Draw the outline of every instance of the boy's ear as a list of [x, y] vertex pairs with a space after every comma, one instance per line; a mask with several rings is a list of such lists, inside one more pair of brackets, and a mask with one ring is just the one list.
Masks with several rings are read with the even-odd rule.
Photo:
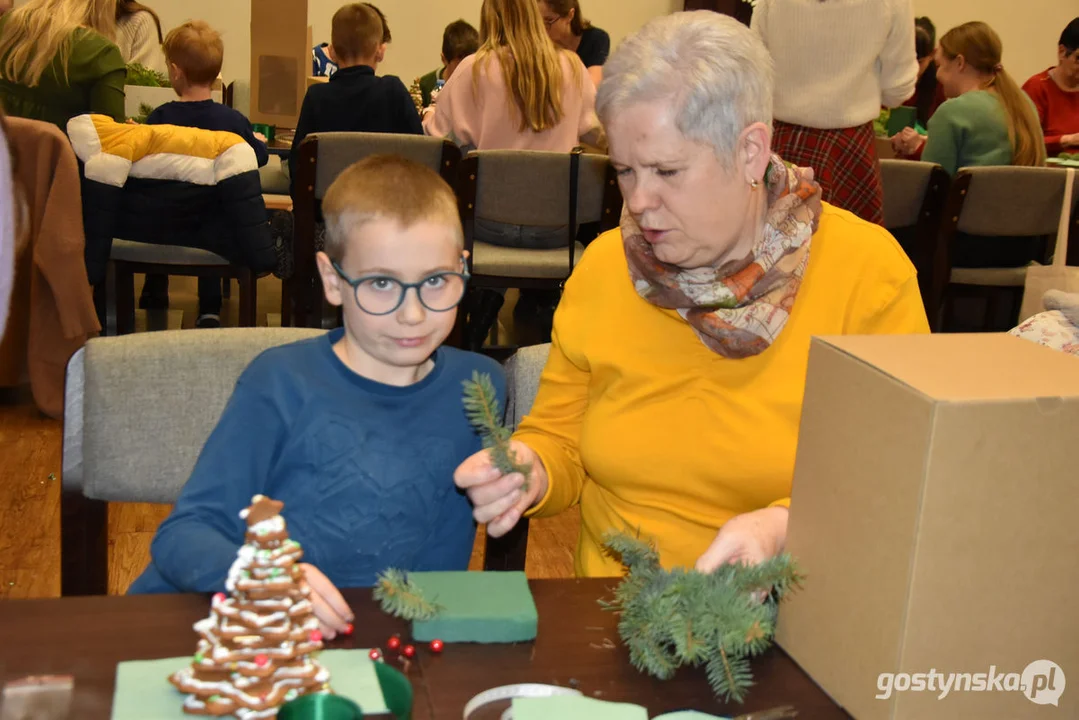
[[332, 305], [338, 307], [342, 306], [344, 297], [342, 287], [344, 284], [341, 278], [333, 267], [330, 259], [325, 252], [321, 251], [316, 254], [316, 262], [323, 286], [326, 300]]
[[326, 48], [326, 54], [330, 61], [335, 64], [339, 64], [333, 45], [329, 44]]
[[381, 43], [378, 47], [375, 58], [376, 62], [380, 63], [384, 61], [385, 56], [387, 49], [387, 43]]

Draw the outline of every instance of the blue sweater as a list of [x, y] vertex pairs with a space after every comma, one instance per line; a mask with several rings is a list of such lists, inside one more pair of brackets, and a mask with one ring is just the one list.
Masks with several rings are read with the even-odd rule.
[[268, 350], [255, 359], [242, 375], [216, 427], [208, 439], [171, 515], [161, 525], [151, 545], [151, 563], [128, 591], [132, 593], [195, 591], [210, 592], [224, 589], [226, 574], [244, 540], [245, 525], [238, 515], [259, 492], [282, 502], [290, 536], [304, 546], [304, 561], [317, 566], [338, 588], [372, 586], [377, 573], [391, 567], [408, 570], [466, 570], [475, 536], [472, 506], [453, 483], [453, 472], [464, 459], [481, 449], [481, 441], [468, 423], [462, 407], [463, 383], [476, 370], [490, 374], [504, 408], [505, 376], [499, 364], [483, 356], [450, 348], [436, 350], [434, 368], [422, 381], [406, 388], [384, 385], [355, 374], [338, 359], [331, 348], [344, 331], [338, 328], [327, 335]]
[[153, 110], [146, 120], [146, 124], [164, 124], [218, 131], [232, 132], [240, 136], [255, 150], [259, 168], [267, 164], [269, 155], [266, 144], [256, 138], [248, 120], [242, 113], [223, 104], [210, 100], [187, 102], [175, 101], [164, 104]]

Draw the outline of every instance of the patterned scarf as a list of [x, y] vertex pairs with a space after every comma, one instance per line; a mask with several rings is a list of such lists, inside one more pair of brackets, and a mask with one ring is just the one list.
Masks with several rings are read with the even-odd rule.
[[658, 260], [637, 224], [626, 210], [622, 215], [621, 228], [630, 274], [638, 294], [657, 307], [676, 309], [690, 324], [707, 347], [724, 357], [736, 359], [757, 355], [765, 350], [775, 341], [787, 322], [808, 263], [811, 238], [817, 227], [822, 208], [820, 185], [814, 181], [813, 169], [788, 165], [774, 154], [763, 181], [768, 203], [762, 236], [749, 257], [737, 263], [732, 273], [729, 262], [724, 267], [687, 270]]

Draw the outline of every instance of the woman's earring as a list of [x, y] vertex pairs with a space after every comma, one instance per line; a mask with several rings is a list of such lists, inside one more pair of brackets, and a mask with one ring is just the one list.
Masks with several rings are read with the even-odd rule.
[[757, 179], [753, 179], [750, 183], [751, 188], [755, 191], [755, 190], [759, 189], [760, 185], [760, 183]]

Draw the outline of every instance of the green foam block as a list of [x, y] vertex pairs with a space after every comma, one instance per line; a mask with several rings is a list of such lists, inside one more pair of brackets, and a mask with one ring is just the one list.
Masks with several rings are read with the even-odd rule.
[[442, 607], [437, 617], [428, 621], [413, 621], [413, 638], [419, 642], [427, 642], [436, 638], [446, 642], [505, 643], [533, 640], [537, 635], [538, 615], [524, 572], [412, 572], [407, 576], [423, 593], [426, 598]]
[[554, 717], [563, 720], [648, 720], [647, 710], [635, 704], [607, 702], [581, 696], [561, 695], [557, 696], [530, 698], [515, 698], [512, 702], [513, 720], [549, 720]]

